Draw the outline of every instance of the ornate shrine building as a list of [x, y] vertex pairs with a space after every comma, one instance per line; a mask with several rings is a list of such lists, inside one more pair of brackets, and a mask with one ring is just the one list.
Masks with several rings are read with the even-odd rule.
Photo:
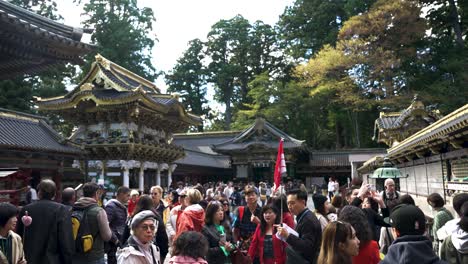
[[[406, 129], [401, 129], [400, 135], [391, 128], [386, 129], [378, 126], [377, 123], [386, 122], [381, 120], [384, 114], [376, 121], [376, 125], [379, 129], [379, 136], [375, 138], [390, 145], [386, 155], [390, 160], [400, 171], [403, 178], [399, 179], [400, 191], [423, 197], [435, 192], [442, 194], [447, 198], [455, 192], [468, 191], [468, 104], [443, 117], [439, 118], [438, 114], [425, 109], [421, 101], [415, 101], [409, 108], [402, 112], [401, 116], [406, 115], [399, 127], [424, 126], [419, 130], [413, 133], [406, 133]], [[372, 176], [373, 171], [380, 167], [383, 161], [382, 157], [376, 157], [367, 161], [363, 166], [358, 169], [359, 173], [365, 177], [369, 177], [371, 182], [375, 180]], [[402, 120], [397, 117], [395, 120]]]
[[234, 171], [236, 179], [248, 179], [256, 182], [260, 181], [271, 180], [274, 171], [277, 155], [279, 142], [282, 137], [285, 141], [283, 146], [286, 162], [288, 177], [295, 177], [296, 161], [301, 151], [306, 150], [304, 141], [298, 140], [288, 135], [271, 124], [262, 118], [257, 118], [254, 124], [243, 131], [236, 136], [224, 142], [212, 145], [212, 148], [215, 152], [230, 156], [231, 158], [231, 165]]
[[[106, 184], [111, 191], [121, 185], [138, 188], [142, 191], [153, 185], [162, 185], [166, 186], [171, 183], [172, 173], [175, 168], [174, 161], [183, 158], [185, 154], [183, 148], [172, 143], [174, 133], [187, 131], [189, 127], [201, 124], [201, 119], [197, 116], [187, 113], [179, 101], [177, 96], [161, 94], [158, 88], [151, 82], [102, 57], [98, 54], [88, 73], [75, 89], [63, 96], [44, 99], [38, 98], [37, 103], [39, 110], [58, 113], [66, 120], [74, 124], [76, 129], [70, 138], [73, 142], [81, 144], [86, 152], [86, 161], [75, 165], [81, 167], [89, 176], [97, 178], [98, 182]], [[162, 171], [167, 171], [167, 182], [161, 182], [161, 175]]]

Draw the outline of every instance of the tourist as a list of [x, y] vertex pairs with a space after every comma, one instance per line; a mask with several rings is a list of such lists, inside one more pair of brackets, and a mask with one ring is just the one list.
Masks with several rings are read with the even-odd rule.
[[163, 191], [162, 187], [157, 185], [158, 186], [152, 186], [150, 189], [151, 199], [152, 197], [154, 207], [154, 211], [157, 212], [162, 218], [165, 207], [165, 206], [162, 200], [163, 195]]
[[266, 204], [267, 200], [267, 188], [265, 183], [264, 182], [260, 182], [259, 185], [259, 190], [260, 196], [261, 206], [264, 206]]
[[71, 212], [73, 208], [73, 206], [76, 200], [76, 193], [74, 188], [68, 187], [62, 191], [62, 203], [67, 209], [67, 210]]
[[142, 195], [139, 199], [135, 208], [134, 213], [128, 220], [124, 230], [124, 232], [122, 240], [125, 244], [130, 236], [131, 225], [133, 217], [140, 212], [147, 210], [151, 210], [155, 215], [155, 217], [158, 222], [156, 233], [153, 243], [159, 248], [160, 256], [160, 262], [163, 263], [168, 252], [169, 247], [169, 243], [167, 234], [161, 217], [154, 209], [153, 200], [147, 195]]
[[328, 208], [329, 202], [327, 201], [327, 197], [324, 196], [320, 194], [314, 194], [313, 197], [312, 197], [315, 209], [315, 214], [320, 223], [322, 231], [324, 230], [327, 225], [328, 225], [329, 221], [327, 217], [328, 213]]
[[108, 218], [109, 226], [112, 231], [112, 238], [106, 246], [106, 251], [108, 264], [113, 264], [117, 263], [116, 252], [121, 243], [122, 236], [124, 231], [127, 219], [127, 208], [125, 207], [130, 197], [130, 188], [122, 186], [117, 189], [117, 194], [116, 199], [112, 199], [106, 204], [105, 209]]
[[333, 198], [335, 191], [335, 183], [332, 177], [329, 178], [328, 187], [328, 191], [329, 199], [331, 200]]
[[339, 195], [340, 195], [340, 185], [337, 179], [336, 178], [334, 179], [335, 191], [334, 196]]
[[178, 217], [177, 222], [176, 237], [182, 233], [188, 231], [194, 231], [201, 232], [204, 224], [205, 217], [205, 213], [202, 207], [198, 204], [202, 198], [201, 193], [197, 189], [191, 188], [187, 190], [187, 195], [186, 200], [187, 206]]
[[14, 232], [17, 222], [17, 217], [18, 209], [13, 205], [9, 203], [0, 203], [0, 263], [22, 264], [26, 264], [25, 255], [23, 249], [22, 239], [19, 235]]
[[295, 230], [300, 236], [296, 236], [288, 232], [287, 228], [280, 226], [277, 227], [279, 235], [290, 245], [287, 248], [287, 264], [296, 264], [294, 260], [300, 258], [298, 259], [306, 260], [313, 264], [316, 263], [320, 247], [322, 232], [320, 224], [314, 213], [311, 212], [307, 207], [307, 193], [299, 190], [299, 189], [289, 190], [287, 197], [287, 203], [289, 211], [296, 216], [297, 224]]
[[358, 255], [353, 257], [353, 264], [359, 264], [363, 263], [370, 264], [376, 264], [380, 262], [380, 256], [379, 247], [376, 241], [372, 237], [372, 231], [368, 221], [366, 215], [363, 210], [357, 207], [353, 206], [345, 206], [340, 212], [338, 216], [338, 220], [343, 222], [347, 222], [351, 224], [355, 231], [358, 238], [360, 242], [359, 253]]
[[[393, 236], [391, 227], [382, 227], [380, 231], [380, 235], [379, 242], [380, 250], [383, 254], [387, 254], [389, 246], [392, 244], [395, 239], [395, 237]], [[395, 206], [399, 204], [407, 204], [415, 206], [415, 203], [413, 198], [408, 194], [404, 194], [399, 197], [398, 202]]]
[[224, 195], [226, 198], [230, 198], [232, 194], [234, 191], [233, 182], [231, 181], [230, 180], [224, 190]]
[[[468, 193], [464, 193], [463, 195], [461, 194], [456, 195], [453, 199], [454, 208], [461, 219], [455, 219], [456, 222], [453, 224], [450, 235], [446, 237], [441, 246], [440, 255], [441, 259], [454, 264], [461, 264], [468, 263]], [[458, 204], [462, 203], [461, 208]]]
[[118, 251], [118, 259], [117, 263], [122, 264], [162, 264], [159, 250], [153, 243], [154, 238], [157, 228], [160, 223], [156, 220], [156, 216], [154, 212], [150, 210], [144, 210], [134, 215], [131, 224], [132, 234], [123, 248]]
[[172, 257], [169, 261], [169, 264], [209, 264], [204, 258], [207, 254], [208, 250], [208, 243], [205, 237], [201, 233], [193, 231], [189, 231], [183, 233], [174, 241], [173, 246], [171, 253]]
[[394, 207], [390, 216], [390, 222], [392, 226], [392, 230], [393, 234], [396, 238], [388, 250], [388, 253], [381, 262], [381, 264], [395, 264], [393, 263], [406, 264], [414, 263], [423, 264], [429, 264], [444, 263], [433, 251], [431, 242], [427, 237], [423, 235], [425, 232], [426, 221], [424, 213], [417, 207], [412, 205], [402, 204]]
[[234, 224], [234, 242], [241, 241], [243, 249], [247, 249], [249, 246], [249, 241], [256, 229], [258, 224], [260, 224], [261, 209], [257, 202], [258, 197], [254, 187], [250, 185], [247, 185], [244, 190], [244, 195], [247, 206], [239, 206], [235, 214], [236, 216], [236, 220]]
[[227, 199], [223, 197], [222, 197], [217, 200], [222, 204], [224, 215], [224, 220], [223, 218], [222, 224], [225, 228], [227, 233], [228, 231], [232, 237], [232, 230], [233, 218], [233, 214], [230, 210], [229, 205], [229, 203]]
[[232, 238], [230, 232], [228, 232], [222, 224], [224, 218], [224, 214], [223, 207], [221, 203], [217, 201], [211, 201], [208, 205], [206, 211], [205, 221], [205, 225], [203, 228], [202, 233], [206, 238], [208, 242], [208, 247], [209, 247], [206, 259], [209, 263], [224, 263], [228, 262], [230, 253], [235, 247], [231, 244]]
[[[363, 184], [358, 191], [357, 196], [352, 199], [351, 204], [357, 207], [363, 207], [363, 203], [366, 198], [373, 199], [377, 203], [380, 208], [382, 215], [378, 214], [378, 207], [376, 211], [372, 210], [369, 205], [369, 208], [362, 208], [367, 218], [372, 234], [372, 239], [378, 242], [380, 234], [380, 229], [382, 226], [389, 227], [389, 226], [384, 220], [384, 218], [389, 216], [389, 210], [386, 206], [382, 198], [372, 190], [371, 184]], [[353, 194], [355, 192], [353, 189]]]
[[287, 204], [287, 198], [285, 194], [281, 194], [278, 196], [276, 196], [271, 199], [271, 203], [281, 212], [281, 208], [283, 211], [283, 218], [281, 219], [281, 223], [285, 223], [286, 224], [290, 227], [294, 229], [295, 228], [295, 224], [293, 216], [289, 210]]
[[170, 245], [171, 245], [176, 234], [177, 226], [177, 219], [178, 217], [186, 207], [187, 206], [186, 199], [186, 191], [184, 190], [178, 194], [179, 205], [178, 205], [171, 209], [170, 213], [169, 220], [166, 224], [166, 230]]
[[318, 259], [318, 264], [351, 264], [353, 263], [352, 259], [359, 254], [359, 250], [360, 242], [353, 227], [349, 223], [338, 221], [332, 222], [327, 226], [323, 232], [322, 237], [322, 242], [320, 252]]
[[[458, 227], [459, 218], [455, 219], [453, 219], [449, 221], [442, 227], [437, 231], [437, 235], [440, 240], [444, 240], [455, 231]], [[452, 202], [453, 208], [457, 214], [457, 215], [461, 216], [461, 208], [464, 202], [468, 200], [468, 193], [458, 193], [453, 197]]]
[[[88, 222], [89, 230], [93, 237], [92, 248], [87, 252], [76, 252], [71, 263], [78, 264], [84, 263], [105, 264], [105, 259], [104, 242], [110, 241], [112, 237], [112, 232], [109, 226], [107, 214], [105, 210], [97, 205], [97, 201], [99, 198], [99, 186], [95, 183], [89, 183], [83, 184], [83, 196], [75, 202], [73, 211], [84, 211], [84, 213]], [[84, 225], [82, 221], [79, 226]]]
[[230, 197], [229, 195], [229, 199], [231, 202], [231, 206], [233, 206], [233, 208], [237, 208], [236, 207], [241, 205], [242, 201], [242, 197], [239, 191], [239, 187], [235, 185], [234, 190]]
[[129, 216], [132, 215], [139, 198], [139, 192], [136, 190], [131, 190], [130, 195], [130, 200], [128, 202], [128, 208], [127, 212]]
[[262, 216], [260, 225], [258, 225], [251, 242], [248, 253], [252, 259], [258, 258], [259, 263], [270, 264], [284, 264], [286, 260], [286, 256], [285, 252], [287, 244], [279, 239], [275, 235], [277, 230], [276, 225], [280, 224], [280, 217], [279, 210], [271, 204], [269, 205], [265, 205], [262, 209]]
[[400, 194], [395, 188], [395, 183], [393, 179], [390, 178], [385, 180], [384, 185], [385, 190], [381, 192], [379, 194], [382, 198], [386, 207], [391, 209], [392, 208], [397, 204], [398, 204], [398, 200], [400, 196]]
[[344, 206], [344, 201], [343, 196], [339, 195], [335, 195], [332, 199], [331, 201], [331, 205], [336, 209], [336, 213], [339, 214], [339, 212]]
[[26, 259], [34, 263], [65, 264], [71, 263], [71, 259], [74, 252], [74, 243], [72, 229], [71, 215], [64, 205], [58, 203], [53, 200], [56, 194], [56, 185], [52, 180], [46, 179], [41, 181], [38, 187], [38, 196], [40, 200], [35, 203], [30, 204], [22, 208], [21, 212], [18, 219], [21, 219], [27, 210], [29, 216], [33, 219], [31, 225], [25, 228], [21, 220], [17, 222], [17, 234], [24, 238], [23, 242]]
[[431, 232], [430, 232], [433, 239], [433, 248], [436, 253], [440, 256], [439, 245], [444, 241], [439, 239], [437, 235], [437, 231], [442, 227], [449, 221], [453, 219], [453, 215], [444, 207], [445, 202], [441, 195], [437, 193], [431, 193], [427, 198], [427, 202], [435, 214], [433, 219], [433, 223]]

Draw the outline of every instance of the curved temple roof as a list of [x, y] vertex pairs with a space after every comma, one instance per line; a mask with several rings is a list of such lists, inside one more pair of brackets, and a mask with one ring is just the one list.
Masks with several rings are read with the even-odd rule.
[[63, 64], [68, 62], [81, 63], [80, 57], [92, 50], [94, 46], [81, 42], [82, 33], [92, 33], [88, 30], [67, 26], [50, 19], [41, 16], [5, 1], [0, 0], [0, 50], [2, 50], [0, 57], [0, 78], [10, 78], [17, 75], [24, 74], [33, 74], [47, 69], [57, 64]]
[[75, 89], [63, 96], [52, 98], [37, 98], [37, 104], [40, 110], [59, 110], [75, 108], [79, 103], [85, 100], [92, 100], [98, 105], [118, 105], [133, 102], [138, 102], [149, 108], [165, 114], [172, 112], [176, 112], [181, 120], [191, 125], [197, 125], [202, 122], [201, 118], [195, 115], [186, 112], [183, 106], [179, 101], [177, 96], [166, 94], [161, 94], [159, 89], [151, 82], [106, 59], [98, 54], [95, 61], [92, 65], [90, 70], [86, 76]]
[[274, 150], [278, 149], [278, 143], [281, 138], [284, 138], [284, 147], [285, 149], [305, 147], [305, 142], [291, 137], [262, 118], [257, 118], [254, 124], [240, 133], [239, 135], [225, 142], [213, 146], [214, 150], [222, 153], [225, 152], [243, 150], [251, 146], [257, 145]]

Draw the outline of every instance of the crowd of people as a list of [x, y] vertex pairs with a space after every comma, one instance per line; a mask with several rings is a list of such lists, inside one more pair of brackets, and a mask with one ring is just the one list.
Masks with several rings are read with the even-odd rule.
[[345, 193], [337, 192], [338, 186], [331, 179], [328, 190], [328, 196], [317, 193], [312, 194], [313, 211], [308, 206], [309, 195], [304, 185], [296, 186], [289, 183], [278, 189], [271, 188], [267, 183], [236, 185], [231, 182], [189, 186], [179, 182], [176, 188], [166, 191], [159, 186], [152, 186], [147, 195], [123, 186], [118, 189], [114, 198], [107, 201], [102, 200], [105, 190], [97, 184], [90, 182], [82, 185], [80, 198], [72, 187], [61, 191], [62, 203], [56, 202], [57, 189], [54, 182], [46, 179], [41, 181], [37, 188], [38, 199], [20, 209], [9, 203], [0, 203], [0, 263], [17, 264], [109, 263], [154, 264], [193, 264], [258, 263], [262, 264], [311, 263], [328, 264], [421, 263], [452, 263], [459, 264], [468, 263], [468, 193], [457, 194], [453, 199], [453, 207], [458, 215], [455, 219], [446, 207], [444, 199], [438, 194], [432, 194], [426, 199], [434, 212], [433, 219], [429, 219], [415, 204], [411, 196], [397, 192], [393, 180], [385, 180], [385, 190], [379, 193], [369, 184], [349, 188]]

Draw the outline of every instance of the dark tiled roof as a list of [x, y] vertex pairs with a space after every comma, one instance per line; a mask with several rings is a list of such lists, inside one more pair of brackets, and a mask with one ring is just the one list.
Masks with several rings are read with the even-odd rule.
[[214, 133], [209, 132], [205, 133], [197, 133], [175, 134], [174, 137], [174, 144], [184, 147], [184, 149], [189, 150], [200, 152], [213, 155], [218, 153], [213, 151], [212, 146], [213, 145], [219, 144], [235, 137], [239, 132], [233, 131], [234, 132]]
[[10, 149], [28, 150], [70, 154], [79, 155], [82, 151], [78, 148], [70, 145], [55, 131], [45, 121], [42, 117], [35, 116], [7, 110], [3, 109], [0, 109], [0, 147]]
[[176, 164], [187, 165], [191, 165], [208, 167], [217, 168], [226, 168], [224, 169], [230, 168], [230, 157], [222, 155], [212, 155], [205, 153], [189, 150], [185, 149], [185, 157], [179, 160], [175, 161]]
[[376, 122], [378, 128], [383, 129], [390, 129], [394, 127], [395, 125], [395, 121], [399, 119], [399, 116], [397, 115], [392, 115], [390, 116], [383, 116], [377, 119]]
[[250, 127], [246, 129], [234, 138], [222, 143], [218, 144], [214, 144], [214, 150], [223, 152], [226, 151], [238, 150], [242, 150], [246, 149], [251, 146], [258, 145], [271, 149], [277, 149], [280, 138], [284, 138], [284, 143], [283, 147], [286, 149], [291, 148], [297, 148], [304, 147], [305, 145], [304, 141], [298, 140], [288, 135], [268, 122], [261, 118], [257, 118], [254, 124]]
[[45, 70], [56, 64], [63, 64], [69, 62], [79, 63], [82, 60], [78, 57], [85, 54], [94, 48], [93, 46], [80, 42], [84, 30], [64, 25], [50, 19], [46, 18], [2, 0], [0, 0], [0, 48], [1, 52], [0, 61], [0, 78], [11, 78], [12, 76], [26, 73], [30, 74]]

